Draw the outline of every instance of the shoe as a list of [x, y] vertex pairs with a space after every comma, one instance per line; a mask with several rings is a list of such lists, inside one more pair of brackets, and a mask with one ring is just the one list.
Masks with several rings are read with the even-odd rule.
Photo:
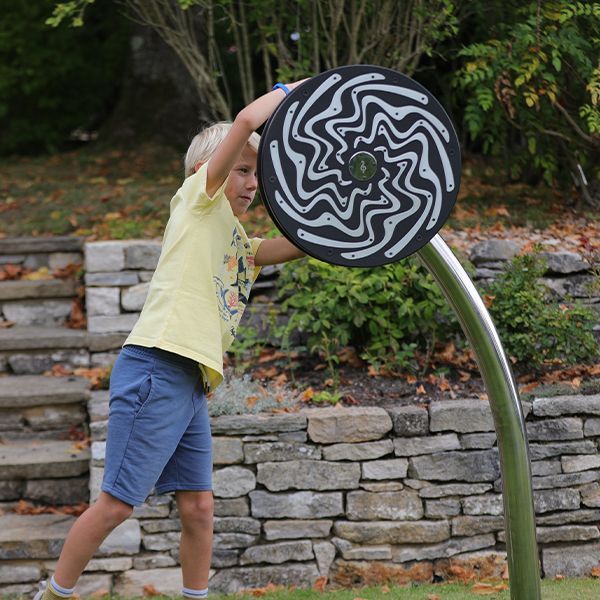
[[44, 594], [47, 587], [47, 581], [41, 581], [39, 584], [39, 588], [37, 592], [33, 598], [33, 600], [42, 600]]

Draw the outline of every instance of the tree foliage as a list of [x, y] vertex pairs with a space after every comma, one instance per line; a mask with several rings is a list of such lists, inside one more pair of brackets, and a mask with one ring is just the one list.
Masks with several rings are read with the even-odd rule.
[[600, 206], [600, 198], [593, 200], [593, 180], [600, 178], [600, 2], [574, 2], [565, 0], [544, 2], [538, 0], [528, 2], [515, 10], [511, 19], [495, 24], [488, 40], [470, 44], [458, 53], [463, 63], [455, 78], [455, 85], [464, 92], [467, 100], [463, 118], [472, 138], [481, 141], [484, 152], [495, 154], [510, 153], [514, 174], [539, 173], [550, 183], [562, 173], [570, 172], [580, 185], [587, 202]]
[[52, 33], [44, 23], [48, 15], [48, 5], [37, 2], [18, 2], [5, 4], [0, 15], [0, 148], [0, 154], [15, 152], [46, 151], [59, 145], [78, 127], [89, 127], [105, 116], [121, 76], [122, 63], [121, 58], [127, 43], [126, 22], [118, 20], [116, 11], [112, 3], [105, 7], [101, 19], [96, 10], [90, 11], [85, 32], [80, 29], [65, 29]]

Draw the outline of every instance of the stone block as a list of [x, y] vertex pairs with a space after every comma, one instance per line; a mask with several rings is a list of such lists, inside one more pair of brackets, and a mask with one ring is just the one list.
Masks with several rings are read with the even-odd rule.
[[39, 566], [35, 564], [25, 564], [18, 562], [3, 562], [0, 566], [0, 584], [14, 583], [35, 582], [39, 581], [41, 577], [41, 570]]
[[79, 252], [54, 252], [49, 255], [48, 262], [49, 269], [52, 271], [59, 269], [63, 269], [70, 265], [79, 265], [83, 264], [83, 255]]
[[600, 436], [600, 418], [589, 418], [585, 420], [584, 431], [584, 435], [587, 437], [593, 437]]
[[457, 452], [448, 452], [423, 456], [411, 457], [409, 465], [409, 475], [420, 479], [445, 481], [454, 480], [472, 482], [494, 481], [500, 476], [500, 467], [498, 453], [496, 449], [481, 451]]
[[139, 317], [139, 313], [128, 313], [116, 316], [92, 316], [88, 318], [88, 331], [95, 333], [105, 333], [126, 332], [130, 332], [137, 321]]
[[91, 352], [99, 352], [114, 351], [119, 352], [128, 335], [129, 332], [125, 333], [95, 333], [88, 332], [87, 337], [86, 335], [87, 346]]
[[553, 579], [560, 575], [567, 577], [590, 577], [592, 569], [600, 564], [600, 543], [594, 543], [590, 544], [581, 544], [542, 549], [542, 565], [546, 579]]
[[363, 408], [343, 408], [311, 409], [304, 412], [308, 419], [308, 435], [313, 442], [329, 444], [346, 442], [350, 443], [377, 440], [381, 438], [393, 428], [392, 421], [385, 409], [375, 407], [367, 407]]
[[356, 444], [347, 443], [333, 444], [322, 449], [324, 460], [335, 461], [347, 460], [352, 461], [373, 460], [392, 453], [394, 448], [392, 440], [381, 440], [374, 442], [354, 443]]
[[255, 564], [260, 563], [279, 564], [291, 561], [306, 561], [314, 559], [314, 554], [312, 548], [312, 543], [308, 540], [300, 540], [296, 541], [283, 542], [271, 544], [264, 544], [246, 549], [241, 555], [239, 561], [241, 565]]
[[420, 520], [424, 515], [422, 503], [417, 492], [408, 490], [396, 492], [385, 492], [377, 493], [362, 491], [348, 492], [346, 499], [346, 515], [349, 520], [363, 521], [372, 520]]
[[263, 529], [266, 540], [308, 538], [324, 538], [328, 537], [334, 522], [326, 519], [314, 520], [299, 520], [288, 519], [284, 520], [268, 520], [263, 523]]
[[0, 598], [21, 598], [29, 596], [33, 596], [38, 589], [38, 585], [31, 583], [21, 583], [23, 584], [4, 585], [0, 585]]
[[393, 430], [395, 435], [399, 437], [424, 436], [428, 434], [429, 430], [429, 416], [426, 408], [409, 405], [386, 409], [393, 422]]
[[392, 479], [400, 479], [406, 477], [408, 469], [408, 460], [401, 458], [397, 459], [387, 459], [363, 462], [361, 465], [363, 479], [377, 480]]
[[141, 283], [122, 290], [121, 296], [121, 305], [124, 311], [141, 311], [146, 300], [148, 294], [150, 283]]
[[144, 589], [146, 586], [151, 587], [161, 594], [167, 596], [179, 596], [181, 593], [182, 585], [181, 570], [178, 568], [160, 568], [156, 569], [148, 569], [139, 571], [135, 570], [128, 571], [118, 576], [114, 587], [113, 594], [128, 598], [144, 596]]
[[450, 538], [450, 527], [448, 522], [444, 520], [437, 521], [385, 521], [369, 522], [335, 521], [334, 526], [334, 535], [356, 543], [369, 545], [378, 544], [404, 544], [409, 543], [420, 544], [441, 542]]
[[390, 560], [392, 559], [392, 548], [390, 545], [362, 546], [354, 545], [346, 541], [339, 538], [333, 538], [338, 542], [341, 554], [343, 559], [352, 561], [361, 560], [373, 561]]
[[213, 459], [213, 465], [225, 465], [239, 463], [243, 462], [244, 458], [244, 454], [242, 442], [238, 438], [220, 437], [212, 437]]
[[593, 455], [583, 455], [565, 456], [561, 458], [562, 469], [566, 473], [571, 473], [593, 469], [600, 468], [600, 454]]
[[99, 286], [112, 287], [121, 287], [137, 285], [139, 281], [137, 272], [133, 271], [118, 271], [114, 272], [102, 272], [94, 273], [90, 272], [86, 273], [84, 279], [86, 288]]
[[98, 556], [108, 556], [118, 554], [131, 555], [139, 553], [141, 542], [141, 532], [139, 523], [137, 519], [128, 519], [121, 524], [111, 532], [101, 545], [96, 554]]
[[483, 432], [494, 431], [494, 423], [490, 407], [488, 402], [477, 399], [467, 400], [453, 400], [435, 401], [431, 403], [429, 411], [430, 413], [430, 429], [433, 432], [444, 431], [452, 431], [463, 433]]
[[256, 487], [256, 478], [254, 474], [251, 470], [244, 468], [235, 466], [233, 467], [227, 467], [213, 471], [213, 492], [216, 497], [223, 498], [231, 498], [243, 496], [247, 494]]
[[175, 518], [159, 519], [154, 518], [150, 519], [139, 520], [140, 525], [144, 533], [160, 533], [170, 531], [180, 531], [181, 527], [181, 523], [179, 518]]
[[569, 454], [595, 454], [597, 450], [595, 443], [591, 440], [584, 440], [582, 441], [551, 443], [532, 443], [529, 445], [531, 460], [539, 460]]
[[438, 519], [439, 518], [448, 518], [460, 514], [461, 505], [459, 500], [451, 498], [445, 498], [441, 499], [425, 500], [425, 514], [426, 518]]
[[114, 316], [120, 314], [120, 291], [118, 287], [89, 287], [86, 291], [86, 308], [88, 317], [95, 316]]
[[285, 518], [308, 519], [332, 517], [344, 514], [343, 497], [342, 492], [316, 492], [304, 491], [286, 494], [273, 494], [265, 491], [255, 490], [249, 494], [251, 502], [251, 515], [256, 518]]
[[362, 489], [372, 492], [393, 492], [402, 490], [405, 488], [404, 484], [397, 481], [375, 481], [377, 482], [362, 481], [359, 486]]
[[[150, 551], [157, 551], [161, 552], [168, 551], [179, 546], [180, 536], [180, 532], [176, 531], [169, 531], [156, 534], [146, 534], [143, 538], [143, 549]], [[216, 538], [214, 541], [216, 546]]]
[[[597, 526], [567, 525], [566, 526], [550, 527], [536, 527], [536, 537], [539, 545], [546, 544], [572, 542], [576, 542], [591, 541], [600, 539], [600, 532]], [[505, 532], [499, 532], [498, 537], [498, 541], [505, 542]]]
[[14, 323], [19, 326], [40, 326], [61, 325], [70, 314], [73, 300], [69, 299], [45, 299], [29, 300], [9, 301], [2, 303], [2, 309], [5, 319]]
[[482, 494], [494, 488], [491, 484], [479, 483], [477, 484], [453, 484], [433, 485], [427, 484], [421, 487], [419, 493], [422, 498], [443, 498], [449, 496], [466, 496], [474, 494]]
[[291, 489], [306, 490], [325, 490], [354, 489], [358, 488], [360, 477], [360, 465], [355, 463], [345, 463], [307, 460], [294, 460], [283, 463], [262, 463], [257, 466], [257, 472], [256, 481], [271, 491], [278, 491]]
[[533, 461], [531, 464], [532, 474], [534, 476], [546, 476], [560, 474], [562, 471], [561, 465], [559, 460], [541, 460], [537, 461]]
[[[74, 505], [89, 501], [88, 477], [77, 477], [67, 479], [42, 479], [28, 480], [26, 483], [23, 497], [31, 501], [39, 502], [51, 505], [58, 505], [67, 504]], [[68, 498], [65, 494], [66, 489], [68, 490]]]
[[600, 485], [596, 482], [586, 485], [579, 488], [580, 493], [583, 505], [587, 507], [600, 508]]
[[500, 531], [504, 529], [504, 518], [497, 516], [458, 516], [452, 519], [452, 536], [472, 536]]
[[215, 501], [214, 515], [222, 517], [235, 516], [239, 517], [248, 516], [250, 513], [249, 500], [245, 497], [238, 497], [240, 498], [225, 499], [215, 498], [214, 503]]
[[522, 245], [511, 240], [499, 239], [490, 239], [478, 243], [472, 246], [469, 253], [470, 259], [475, 265], [492, 261], [508, 261], [518, 255]]
[[583, 432], [583, 422], [581, 418], [567, 417], [568, 418], [546, 419], [542, 421], [527, 423], [527, 429], [528, 439], [531, 441], [547, 441], [566, 440], [581, 439], [584, 437]]
[[131, 569], [133, 565], [133, 560], [129, 557], [117, 557], [113, 558], [93, 558], [87, 565], [84, 572], [101, 571], [116, 572], [125, 571]]
[[167, 554], [159, 554], [154, 553], [150, 554], [142, 554], [133, 558], [133, 568], [137, 570], [161, 569], [168, 567], [176, 566], [177, 562], [174, 558]]
[[302, 430], [306, 428], [307, 420], [306, 415], [297, 413], [293, 414], [280, 414], [266, 415], [262, 414], [254, 415], [237, 415], [213, 417], [211, 420], [211, 431], [213, 435], [217, 435], [222, 434], [226, 435], [253, 434], [271, 434], [276, 433]]
[[259, 536], [257, 535], [233, 532], [228, 532], [226, 533], [218, 533], [214, 534], [213, 541], [215, 547], [219, 549], [247, 548], [257, 543]]
[[284, 442], [293, 442], [304, 443], [308, 441], [308, 436], [306, 431], [292, 431], [288, 432], [282, 432], [277, 435], [277, 440]]
[[486, 515], [501, 516], [503, 513], [503, 506], [502, 497], [499, 493], [495, 495], [489, 494], [486, 495], [465, 497], [461, 499], [462, 508], [464, 515]]
[[81, 367], [85, 368], [89, 368], [89, 353], [84, 350], [55, 350], [57, 351], [26, 353], [14, 353], [9, 356], [8, 363], [12, 371], [16, 375], [31, 375], [40, 374], [50, 369], [56, 364], [61, 364], [75, 368]]
[[90, 433], [93, 441], [102, 441], [106, 440], [108, 431], [108, 420], [103, 421], [95, 421], [90, 423]]
[[25, 485], [25, 481], [21, 479], [19, 480], [0, 480], [0, 501], [17, 500], [23, 497], [23, 493]]
[[221, 570], [210, 579], [210, 587], [212, 592], [224, 594], [232, 594], [245, 589], [260, 588], [272, 583], [277, 586], [288, 586], [311, 587], [320, 575], [315, 563], [298, 563], [292, 562], [284, 565], [276, 565], [261, 567], [240, 567]]
[[261, 528], [261, 524], [258, 520], [246, 517], [214, 517], [214, 533], [243, 533], [255, 535], [260, 534]]
[[307, 444], [276, 441], [278, 442], [254, 443], [248, 443], [244, 444], [244, 451], [245, 463], [258, 463], [271, 462], [307, 460], [315, 461], [321, 459], [321, 449], [316, 446]]
[[562, 511], [551, 514], [547, 514], [537, 515], [536, 519], [537, 525], [560, 526], [575, 523], [591, 523], [597, 525], [600, 521], [600, 510], [581, 509], [574, 511]]
[[462, 449], [485, 449], [492, 448], [496, 443], [496, 433], [476, 433], [474, 434], [464, 434], [460, 436], [460, 445]]
[[467, 552], [489, 548], [494, 548], [496, 541], [494, 534], [482, 534], [474, 536], [450, 539], [442, 543], [437, 544], [417, 545], [400, 545], [392, 547], [392, 558], [393, 562], [406, 562], [426, 560], [432, 560], [440, 558], [449, 557]]
[[240, 550], [236, 549], [218, 548], [220, 549], [213, 549], [212, 555], [211, 566], [216, 569], [227, 568], [227, 567], [236, 566], [239, 564], [239, 558]]
[[155, 270], [159, 260], [162, 245], [160, 241], [148, 242], [139, 242], [135, 241], [127, 244], [124, 249], [125, 257], [125, 269], [136, 269]]
[[328, 577], [330, 568], [335, 557], [336, 549], [332, 543], [328, 541], [318, 541], [313, 543], [313, 550], [317, 564], [318, 570], [321, 577]]
[[74, 427], [85, 423], [87, 416], [84, 407], [79, 404], [65, 404], [61, 405], [33, 407], [23, 410], [22, 413], [26, 423], [35, 431], [41, 431], [67, 428], [72, 426]]
[[575, 415], [579, 414], [586, 415], [600, 415], [600, 393], [593, 395], [583, 395], [561, 396], [546, 398], [535, 398], [533, 404], [533, 409], [534, 415], [541, 417], [553, 417], [567, 415]]
[[572, 487], [600, 480], [600, 471], [591, 470], [579, 472], [562, 474], [540, 477], [533, 477], [533, 489], [553, 489], [563, 487]]
[[547, 272], [566, 275], [571, 273], [587, 271], [590, 267], [589, 263], [583, 259], [581, 255], [575, 252], [563, 251], [557, 252], [543, 252], [539, 254], [547, 262]]
[[110, 241], [87, 242], [85, 245], [85, 266], [86, 272], [91, 273], [110, 271], [122, 271], [125, 267], [125, 258], [124, 249], [127, 243], [123, 241]]
[[577, 510], [580, 506], [580, 495], [577, 490], [566, 488], [568, 489], [548, 490], [540, 490], [534, 491], [534, 505], [536, 513], [542, 513], [560, 510]]
[[119, 353], [117, 350], [113, 352], [104, 352], [92, 353], [90, 356], [90, 366], [93, 368], [97, 367], [106, 368], [112, 368], [118, 357]]
[[435, 435], [425, 437], [418, 437], [399, 439], [394, 440], [395, 455], [407, 457], [461, 449], [458, 437], [455, 432], [447, 434]]

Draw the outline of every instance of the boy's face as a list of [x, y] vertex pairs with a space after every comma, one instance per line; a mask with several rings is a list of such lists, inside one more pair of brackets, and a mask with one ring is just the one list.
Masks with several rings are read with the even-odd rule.
[[225, 194], [230, 203], [233, 214], [237, 217], [241, 216], [246, 212], [253, 200], [257, 189], [257, 156], [256, 152], [246, 145], [239, 158], [229, 175], [225, 189]]

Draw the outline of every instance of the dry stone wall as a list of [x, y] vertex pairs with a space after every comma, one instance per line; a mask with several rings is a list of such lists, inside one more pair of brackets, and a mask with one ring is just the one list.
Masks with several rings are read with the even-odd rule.
[[[425, 581], [448, 578], [455, 566], [471, 569], [482, 577], [506, 575], [506, 562], [499, 460], [491, 412], [487, 400], [463, 399], [393, 407], [311, 409], [292, 414], [223, 416], [211, 419], [214, 447], [215, 536], [210, 586], [213, 591], [227, 592], [274, 583], [309, 586], [324, 575], [336, 586], [368, 584], [384, 581]], [[600, 562], [600, 394], [535, 399], [524, 404], [532, 457], [534, 497], [542, 566], [545, 577], [588, 575]], [[178, 555], [179, 521], [172, 496], [153, 496], [116, 535], [114, 552], [104, 560], [110, 560], [114, 593], [135, 596], [148, 582], [167, 594], [179, 592]], [[104, 392], [95, 392], [89, 406], [92, 435], [91, 497], [97, 496], [102, 474], [108, 400]], [[117, 549], [128, 544], [129, 558]]]

